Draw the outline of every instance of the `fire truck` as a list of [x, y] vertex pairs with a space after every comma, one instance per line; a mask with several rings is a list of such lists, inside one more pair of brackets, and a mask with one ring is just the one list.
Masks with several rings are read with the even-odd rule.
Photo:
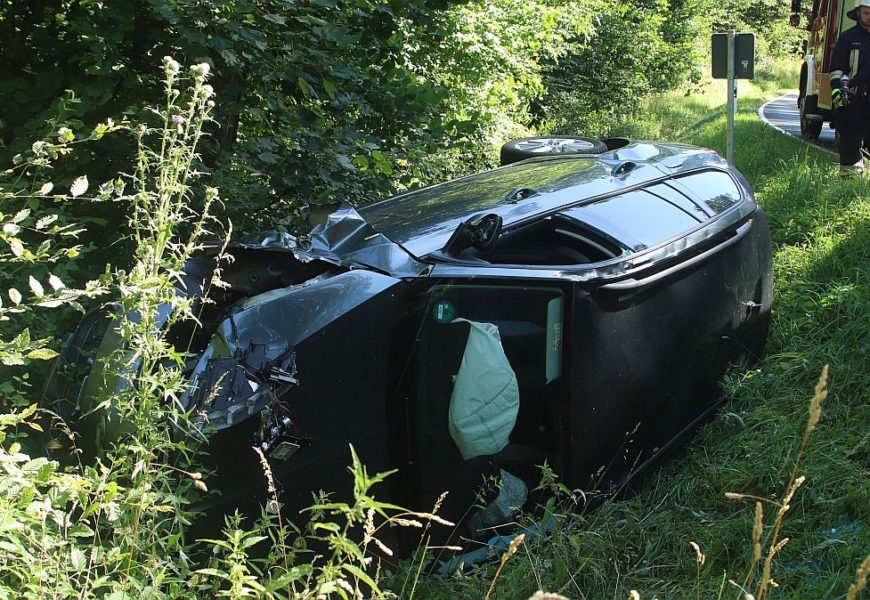
[[[855, 0], [813, 0], [812, 9], [806, 28], [809, 34], [800, 75], [798, 103], [800, 114], [800, 127], [802, 135], [811, 139], [818, 138], [825, 122], [830, 122], [834, 128], [829, 74], [834, 46], [841, 32], [854, 26], [856, 22], [847, 16], [847, 12], [855, 5]], [[796, 27], [800, 25], [801, 11], [801, 0], [792, 0], [790, 24]]]

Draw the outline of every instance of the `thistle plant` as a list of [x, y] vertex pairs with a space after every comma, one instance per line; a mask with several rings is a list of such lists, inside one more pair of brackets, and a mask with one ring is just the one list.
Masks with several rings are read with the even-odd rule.
[[[209, 210], [218, 197], [216, 188], [196, 188], [198, 155], [195, 151], [214, 105], [212, 89], [206, 82], [210, 70], [206, 63], [193, 66], [184, 77], [179, 64], [168, 56], [163, 63], [165, 78], [164, 106], [151, 110], [161, 120], [156, 128], [142, 125], [136, 130], [138, 149], [136, 170], [130, 177], [132, 192], [130, 225], [135, 245], [131, 269], [114, 274], [119, 295], [116, 313], [117, 348], [102, 367], [109, 393], [100, 405], [92, 408], [97, 414], [99, 438], [106, 450], [104, 464], [128, 481], [132, 505], [127, 512], [128, 520], [120, 531], [115, 529], [116, 541], [125, 558], [123, 569], [128, 573], [138, 564], [160, 564], [161, 577], [176, 576], [181, 579], [188, 566], [184, 536], [187, 505], [204, 485], [192, 462], [193, 454], [189, 440], [174, 434], [174, 428], [185, 419], [178, 400], [184, 392], [183, 353], [172, 346], [164, 334], [177, 320], [191, 318], [191, 300], [184, 295], [179, 280], [185, 262], [197, 251], [211, 221]], [[181, 84], [187, 85], [186, 94], [178, 88]], [[184, 481], [179, 490], [179, 474]]]
[[[180, 417], [176, 401], [184, 389], [180, 353], [161, 335], [176, 321], [190, 315], [189, 302], [178, 288], [182, 265], [196, 251], [211, 222], [208, 211], [218, 197], [216, 189], [197, 187], [196, 148], [213, 107], [207, 64], [196, 65], [183, 75], [177, 62], [167, 57], [163, 64], [166, 86], [163, 106], [150, 111], [159, 119], [156, 126], [143, 125], [133, 131], [139, 147], [134, 171], [99, 186], [91, 199], [130, 203], [130, 228], [135, 246], [131, 269], [107, 274], [100, 283], [72, 292], [54, 272], [45, 279], [30, 275], [31, 298], [27, 299], [14, 286], [4, 290], [13, 303], [0, 313], [0, 319], [42, 307], [50, 308], [112, 287], [117, 298], [113, 325], [117, 348], [106, 363], [94, 369], [93, 385], [105, 387], [100, 402], [83, 408], [82, 420], [95, 423], [96, 438], [80, 440], [93, 446], [98, 459], [63, 470], [56, 461], [30, 457], [18, 443], [4, 444], [12, 427], [40, 429], [35, 408], [0, 418], [0, 516], [4, 571], [0, 577], [0, 597], [175, 597], [185, 594], [190, 565], [184, 531], [189, 521], [187, 505], [203, 492], [204, 484], [192, 461], [194, 445], [172, 432]], [[2, 256], [7, 281], [21, 264], [58, 264], [81, 251], [74, 243], [56, 247], [49, 238], [74, 240], [78, 230], [57, 217], [36, 217], [33, 203], [45, 200], [85, 199], [91, 186], [85, 175], [75, 178], [67, 194], [52, 195], [54, 185], [42, 178], [53, 162], [71, 152], [77, 141], [69, 128], [59, 127], [55, 139], [34, 144], [31, 155], [17, 159], [18, 166], [2, 174], [3, 203], [24, 203], [3, 226], [8, 253]], [[12, 365], [53, 355], [46, 341], [29, 339], [26, 329], [1, 349], [4, 362]], [[120, 127], [109, 121], [93, 131], [87, 142]], [[40, 236], [48, 238], [31, 249], [27, 242]]]

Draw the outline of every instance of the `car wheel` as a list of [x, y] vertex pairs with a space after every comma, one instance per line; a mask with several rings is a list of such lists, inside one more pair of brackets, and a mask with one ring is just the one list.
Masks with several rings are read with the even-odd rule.
[[521, 138], [509, 141], [502, 146], [500, 156], [502, 165], [510, 164], [533, 157], [572, 154], [598, 154], [608, 151], [608, 146], [598, 139], [576, 136], [555, 136], [541, 136]]
[[[800, 125], [801, 135], [808, 139], [816, 139], [820, 136], [824, 122], [820, 117], [817, 106], [818, 96], [815, 95], [804, 96], [800, 108]], [[818, 120], [813, 119], [811, 116], [815, 116]]]

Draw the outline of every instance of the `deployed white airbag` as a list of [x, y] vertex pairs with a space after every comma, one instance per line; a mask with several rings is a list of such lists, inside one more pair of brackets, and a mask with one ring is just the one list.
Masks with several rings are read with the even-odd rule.
[[449, 408], [449, 432], [465, 461], [478, 456], [497, 454], [507, 445], [509, 436], [515, 426], [519, 405], [519, 394], [516, 376], [507, 359], [502, 346], [497, 325], [475, 322], [456, 318], [452, 323], [467, 322], [470, 326], [465, 350], [451, 396]]

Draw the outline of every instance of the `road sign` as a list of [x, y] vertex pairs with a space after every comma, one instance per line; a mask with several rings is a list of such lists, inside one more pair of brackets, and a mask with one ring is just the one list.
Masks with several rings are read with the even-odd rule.
[[754, 75], [755, 49], [755, 33], [738, 33], [734, 34], [724, 33], [713, 33], [712, 38], [712, 77], [720, 79], [727, 78], [728, 62], [727, 40], [729, 35], [734, 35], [734, 79], [753, 79]]
[[754, 55], [755, 35], [751, 33], [739, 33], [732, 30], [726, 33], [713, 33], [712, 38], [712, 54], [711, 61], [713, 78], [727, 78], [727, 132], [726, 159], [733, 164], [734, 158], [734, 121], [737, 110], [737, 86], [736, 79], [752, 79], [754, 75]]

